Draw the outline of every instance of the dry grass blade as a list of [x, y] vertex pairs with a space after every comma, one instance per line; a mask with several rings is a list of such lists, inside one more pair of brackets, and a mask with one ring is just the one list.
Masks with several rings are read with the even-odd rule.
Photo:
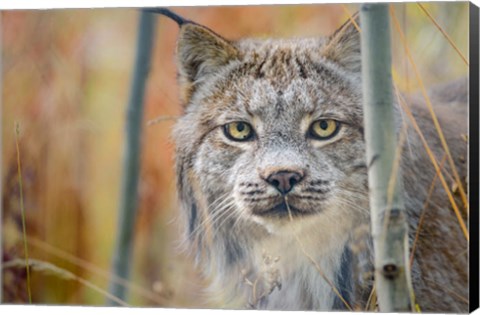
[[461, 198], [463, 202], [464, 206], [468, 214], [468, 201], [455, 165], [449, 148], [444, 136], [443, 132], [441, 128], [429, 97], [420, 75], [419, 71], [414, 61], [407, 43], [403, 32], [395, 15], [393, 6], [390, 6], [390, 13], [394, 25], [396, 30], [400, 36], [401, 41], [408, 59], [413, 68], [423, 96], [426, 102], [427, 107], [430, 113], [435, 127], [443, 147], [447, 155], [448, 161], [452, 170], [453, 174], [458, 186]]
[[[358, 16], [359, 13], [358, 12], [353, 15], [354, 16], [350, 15], [346, 7], [342, 8], [345, 10], [349, 17], [349, 21], [347, 22], [345, 22], [344, 26], [348, 25], [353, 24], [355, 28], [359, 31], [360, 31], [360, 29], [358, 25], [355, 21], [355, 17]], [[338, 37], [337, 39], [331, 40], [328, 44], [323, 47], [323, 51], [328, 51], [330, 50], [332, 46], [339, 44], [337, 41]], [[345, 27], [342, 27], [339, 31], [338, 35], [343, 33], [349, 28]]]
[[37, 239], [30, 237], [28, 239], [29, 244], [38, 248], [43, 251], [65, 260], [72, 264], [82, 268], [90, 272], [123, 286], [143, 297], [148, 299], [160, 305], [164, 303], [161, 296], [158, 295], [125, 279], [106, 271], [87, 261], [77, 257], [69, 253], [59, 249], [47, 243]]
[[[310, 261], [313, 264], [317, 271], [332, 289], [335, 294], [342, 302], [349, 311], [353, 311], [353, 309], [349, 304], [343, 297], [341, 294], [332, 282], [327, 278], [318, 264], [312, 256], [308, 254], [298, 236], [296, 232], [292, 226], [292, 231], [296, 241], [298, 244], [302, 252]], [[293, 217], [291, 211], [288, 201], [288, 197], [286, 195], [285, 198], [285, 202], [288, 212], [290, 222], [291, 221], [293, 221]]]
[[180, 117], [176, 116], [160, 116], [158, 117], [148, 121], [147, 124], [147, 126], [150, 126], [155, 125], [162, 122], [172, 120], [174, 121], [178, 119]]
[[[438, 178], [438, 174], [436, 173], [433, 179], [428, 192], [427, 197], [424, 203], [422, 211], [417, 228], [414, 240], [412, 245], [410, 259], [410, 266], [414, 265], [413, 264], [414, 255], [416, 248], [416, 244], [417, 244], [421, 228], [423, 224], [426, 211], [428, 205], [430, 201], [431, 195], [435, 186], [436, 182]], [[446, 155], [444, 155], [441, 161], [440, 165], [440, 169], [442, 169], [445, 161], [446, 159]]]
[[28, 252], [27, 235], [26, 230], [25, 213], [23, 197], [23, 185], [22, 180], [21, 165], [19, 145], [18, 139], [19, 135], [19, 126], [18, 121], [15, 125], [15, 139], [17, 155], [18, 178], [20, 198], [19, 197], [20, 202], [20, 206], [22, 222], [23, 238], [24, 245], [25, 263], [27, 279], [27, 287], [29, 303], [31, 304], [32, 302], [31, 286], [30, 275]]
[[376, 306], [377, 302], [376, 295], [376, 291], [375, 284], [373, 284], [372, 289], [366, 303], [365, 308], [366, 308], [365, 311], [378, 311], [377, 307]]
[[354, 18], [350, 13], [348, 9], [345, 4], [341, 4], [342, 9], [345, 11], [349, 19], [350, 23], [352, 23], [359, 33], [361, 33], [361, 30], [359, 26], [356, 22]]
[[398, 96], [399, 101], [400, 99], [400, 104], [410, 120], [414, 128], [418, 134], [426, 151], [429, 156], [431, 161], [442, 184], [446, 192], [452, 206], [457, 217], [460, 226], [468, 242], [469, 236], [468, 231], [452, 194], [437, 162], [429, 146], [413, 115], [407, 105], [402, 98]]
[[417, 2], [417, 6], [421, 7], [420, 8], [442, 34], [464, 62], [469, 67], [469, 63], [465, 57], [458, 48], [450, 37], [446, 32], [437, 22], [424, 6], [421, 3]]
[[[114, 301], [123, 306], [131, 306], [104, 290], [90, 282], [82, 278], [77, 276], [71, 272], [55, 265], [51, 263], [35, 259], [30, 259], [28, 263], [28, 267], [35, 271], [56, 276], [66, 280], [70, 280], [77, 281], [83, 285], [90, 288], [95, 291]], [[14, 268], [21, 268], [26, 267], [26, 262], [22, 259], [14, 259], [4, 263], [2, 267], [3, 269]]]
[[451, 295], [452, 296], [456, 297], [459, 301], [460, 300], [466, 304], [469, 304], [470, 302], [470, 300], [458, 294], [458, 293], [451, 289], [447, 287], [446, 290], [447, 288], [447, 290]]

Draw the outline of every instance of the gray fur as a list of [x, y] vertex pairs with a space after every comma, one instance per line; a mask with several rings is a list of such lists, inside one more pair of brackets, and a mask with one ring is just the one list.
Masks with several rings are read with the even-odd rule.
[[[371, 242], [367, 237], [362, 246], [354, 246], [356, 229], [370, 226], [361, 97], [360, 60], [358, 32], [348, 23], [329, 38], [274, 40], [243, 39], [233, 43], [197, 24], [182, 25], [178, 46], [178, 67], [184, 113], [175, 126], [177, 181], [188, 247], [196, 258], [198, 266], [209, 280], [212, 299], [220, 301], [227, 307], [293, 310], [320, 310], [345, 309], [345, 305], [332, 290], [331, 284], [335, 285], [351, 305], [363, 305], [371, 289], [371, 281], [359, 281], [357, 265], [371, 266]], [[417, 302], [423, 311], [467, 312], [467, 305], [461, 298], [467, 296], [468, 278], [466, 272], [467, 243], [463, 237], [442, 188], [437, 184], [423, 225], [412, 271]], [[434, 170], [417, 135], [410, 126], [402, 159], [406, 204], [409, 213], [410, 239], [413, 240], [427, 192], [434, 175]], [[466, 133], [466, 104], [458, 103], [439, 105], [438, 113], [454, 157], [466, 156], [466, 144], [461, 141], [460, 133]], [[281, 194], [264, 179], [272, 173], [285, 170], [301, 173], [304, 177], [287, 196], [289, 206], [296, 211], [291, 222], [287, 212], [267, 216], [263, 213], [282, 201]], [[336, 119], [341, 122], [340, 131], [332, 139], [321, 141], [306, 137], [311, 123], [320, 118]], [[409, 100], [438, 160], [442, 157], [443, 151], [423, 103]], [[257, 134], [252, 141], [236, 142], [225, 137], [222, 126], [233, 121], [249, 122]], [[403, 114], [398, 110], [398, 131], [402, 125]], [[458, 162], [459, 171], [465, 176], [466, 165]], [[466, 93], [465, 89], [454, 93]]]

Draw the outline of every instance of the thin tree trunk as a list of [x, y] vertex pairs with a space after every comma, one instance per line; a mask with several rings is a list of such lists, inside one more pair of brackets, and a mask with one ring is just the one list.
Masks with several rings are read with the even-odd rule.
[[[113, 273], [117, 276], [125, 279], [129, 278], [132, 248], [138, 196], [137, 188], [139, 175], [139, 165], [141, 142], [141, 128], [143, 113], [143, 103], [147, 76], [149, 71], [153, 42], [155, 20], [153, 14], [141, 11], [138, 31], [136, 56], [134, 72], [131, 84], [130, 96], [126, 116], [126, 141], [124, 149], [123, 173], [120, 196], [120, 204], [118, 222], [118, 227], [113, 262]], [[121, 300], [125, 300], [126, 294], [126, 288], [111, 281], [109, 292]], [[111, 305], [119, 305], [115, 302], [108, 300], [107, 303]]]
[[381, 312], [406, 312], [411, 311], [411, 284], [408, 260], [408, 228], [406, 220], [406, 213], [403, 200], [403, 188], [399, 166], [399, 160], [396, 131], [394, 120], [394, 114], [391, 72], [391, 50], [388, 4], [366, 4], [361, 7], [360, 15], [362, 28], [361, 50], [362, 56], [363, 106], [364, 110], [365, 134], [368, 169], [372, 231], [375, 255], [375, 283], [379, 306]]

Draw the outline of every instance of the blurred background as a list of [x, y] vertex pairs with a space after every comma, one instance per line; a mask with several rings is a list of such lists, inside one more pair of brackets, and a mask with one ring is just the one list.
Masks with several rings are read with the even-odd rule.
[[[125, 114], [134, 59], [138, 12], [134, 9], [63, 10], [2, 11], [0, 16], [3, 90], [1, 114], [2, 148], [2, 237], [3, 263], [24, 258], [24, 250], [16, 144], [19, 145], [29, 257], [53, 264], [60, 269], [38, 268], [31, 272], [31, 287], [33, 304], [64, 304], [103, 305], [105, 300], [114, 243], [120, 187]], [[175, 116], [180, 114], [174, 54], [178, 27], [172, 20], [158, 16], [153, 61], [147, 87], [143, 129], [138, 214], [136, 224], [131, 278], [127, 284], [130, 292], [126, 303], [136, 306], [191, 307], [201, 308], [208, 307], [201, 293], [202, 284], [188, 256], [178, 250], [179, 229], [175, 219], [178, 209], [175, 191], [173, 160], [174, 147], [170, 135]], [[358, 4], [340, 5], [325, 5], [201, 7], [172, 8], [175, 12], [210, 28], [229, 39], [248, 37], [305, 37], [329, 35], [358, 10]], [[415, 3], [394, 5], [395, 13], [405, 34], [413, 57], [427, 87], [468, 75], [468, 67], [435, 26]], [[463, 55], [468, 56], [468, 2], [444, 2], [423, 4], [451, 38]], [[415, 92], [419, 86], [406, 56], [398, 34], [392, 26], [393, 40], [394, 76], [403, 92]], [[3, 303], [28, 303], [25, 268], [9, 268], [2, 271]], [[159, 117], [171, 117], [157, 124], [147, 124]]]

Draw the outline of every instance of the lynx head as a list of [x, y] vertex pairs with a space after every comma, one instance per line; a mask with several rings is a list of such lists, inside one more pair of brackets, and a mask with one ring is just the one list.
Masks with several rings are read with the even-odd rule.
[[263, 40], [245, 39], [233, 42], [223, 38], [207, 28], [193, 23], [186, 23], [181, 26], [177, 49], [178, 69], [184, 113], [175, 126], [177, 179], [180, 196], [186, 214], [189, 239], [200, 239], [207, 223], [217, 232], [223, 228], [229, 233], [248, 226], [264, 227], [268, 235], [289, 224], [290, 220], [307, 221], [314, 216], [331, 226], [341, 217], [355, 218], [355, 208], [366, 200], [365, 196], [367, 175], [364, 158], [363, 123], [360, 83], [360, 42], [358, 32], [352, 22], [347, 22], [329, 38], [290, 39], [286, 40]]

